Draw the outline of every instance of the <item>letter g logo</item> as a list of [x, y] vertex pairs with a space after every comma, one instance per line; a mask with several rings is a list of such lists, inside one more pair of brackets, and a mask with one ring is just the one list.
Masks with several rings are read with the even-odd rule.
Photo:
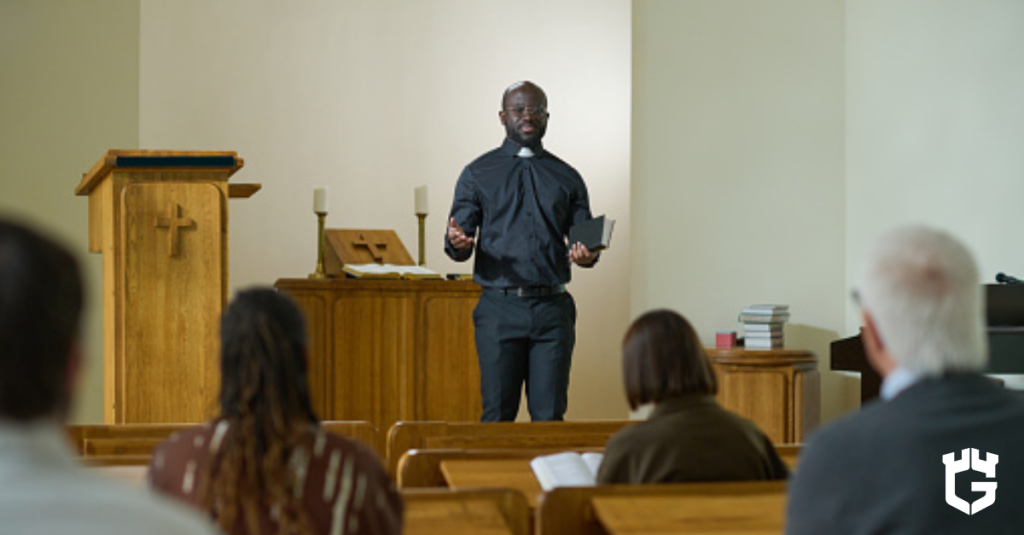
[[944, 454], [942, 458], [946, 468], [946, 478], [945, 497], [948, 504], [968, 515], [972, 515], [986, 508], [994, 503], [996, 498], [995, 494], [998, 482], [973, 482], [971, 490], [977, 492], [985, 492], [984, 496], [970, 504], [956, 495], [956, 474], [971, 469], [985, 474], [987, 478], [994, 478], [996, 467], [999, 459], [998, 455], [986, 452], [986, 459], [982, 462], [977, 449], [970, 448], [962, 450], [961, 460], [955, 460], [955, 452]]

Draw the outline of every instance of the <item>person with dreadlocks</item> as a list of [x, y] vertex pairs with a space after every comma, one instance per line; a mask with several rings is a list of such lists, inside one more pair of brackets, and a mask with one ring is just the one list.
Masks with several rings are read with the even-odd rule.
[[224, 313], [222, 321], [220, 416], [208, 424], [173, 436], [156, 448], [149, 470], [149, 485], [158, 492], [174, 496], [209, 513], [228, 535], [313, 535], [333, 533], [398, 534], [402, 528], [402, 501], [373, 451], [357, 442], [325, 432], [312, 408], [307, 387], [306, 328], [302, 313], [291, 299], [270, 289], [257, 288], [240, 292]]

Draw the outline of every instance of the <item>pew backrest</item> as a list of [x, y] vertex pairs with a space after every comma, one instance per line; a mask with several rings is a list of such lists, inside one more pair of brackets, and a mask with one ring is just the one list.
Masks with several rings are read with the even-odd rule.
[[583, 448], [603, 448], [610, 436], [636, 421], [624, 420], [600, 421], [546, 422], [527, 423], [521, 422], [482, 423], [476, 422], [398, 422], [388, 431], [386, 447], [387, 469], [392, 476], [397, 476], [398, 462], [403, 454], [414, 449], [523, 449], [561, 451]]
[[[124, 465], [147, 464], [156, 446], [176, 432], [186, 430], [202, 424], [186, 423], [182, 424], [124, 424], [102, 425], [67, 425], [66, 431], [75, 449], [83, 458], [93, 460], [93, 464], [114, 465]], [[363, 421], [326, 421], [320, 423], [327, 431], [360, 441], [372, 448], [383, 461], [383, 441], [377, 430], [371, 423]]]
[[522, 494], [510, 489], [488, 489], [457, 491], [434, 489], [409, 489], [401, 491], [405, 507], [403, 534], [415, 535], [529, 535], [531, 528], [530, 511]]
[[561, 487], [545, 493], [541, 496], [536, 518], [535, 535], [595, 535], [645, 533], [707, 533], [710, 525], [716, 532], [736, 534], [751, 533], [783, 533], [786, 496], [786, 482], [723, 482], [719, 483], [690, 483], [647, 485], [610, 485], [591, 487]]
[[[102, 459], [96, 464], [124, 464], [130, 459], [130, 464], [147, 463], [155, 446], [176, 432], [192, 428], [199, 424], [115, 424], [111, 425], [67, 425], [66, 430], [74, 447], [84, 459]], [[118, 458], [124, 459], [125, 463], [117, 463]]]
[[[490, 460], [513, 459], [530, 460], [538, 456], [569, 451], [564, 448], [495, 449], [456, 449], [414, 449], [403, 454], [399, 460], [397, 471], [396, 481], [400, 489], [415, 488], [432, 488], [447, 487], [448, 483], [441, 468], [443, 462], [454, 460]], [[604, 448], [576, 448], [571, 450], [581, 453], [588, 452], [603, 452]]]

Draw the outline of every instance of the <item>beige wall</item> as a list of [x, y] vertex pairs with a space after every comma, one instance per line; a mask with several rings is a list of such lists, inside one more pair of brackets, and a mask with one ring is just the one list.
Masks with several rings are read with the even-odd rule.
[[[789, 346], [811, 349], [819, 356], [822, 369], [828, 369], [828, 343], [839, 335], [844, 326], [844, 260], [843, 7], [842, 0], [775, 0], [771, 2], [724, 0], [693, 2], [634, 0], [632, 200], [634, 230], [631, 309], [634, 316], [657, 306], [677, 309], [690, 319], [707, 344], [713, 344], [715, 330], [741, 330], [735, 318], [742, 307], [756, 303], [788, 303], [793, 314], [785, 335]], [[847, 391], [854, 381], [829, 372], [823, 376], [823, 413], [829, 418], [847, 409]]]
[[847, 4], [848, 49], [847, 60], [847, 241], [849, 285], [855, 285], [859, 267], [855, 262], [875, 236], [898, 223], [919, 222], [940, 226], [965, 240], [976, 256], [984, 283], [993, 283], [995, 273], [1002, 271], [1021, 277], [1024, 273], [1024, 211], [1021, 207], [1024, 192], [1024, 71], [1021, 67], [1021, 53], [1024, 49], [1024, 3], [1010, 0], [949, 1], [907, 0], [898, 3], [882, 0], [863, 0]]
[[100, 256], [87, 254], [87, 199], [72, 194], [83, 173], [88, 170], [108, 148], [135, 148], [138, 141], [138, 29], [139, 9], [138, 0], [99, 0], [84, 2], [77, 0], [5, 0], [0, 3], [0, 187], [0, 217], [18, 217], [53, 234], [80, 255], [89, 288], [84, 335], [85, 363], [79, 399], [72, 418], [83, 423], [102, 421], [102, 358], [100, 314]]
[[[236, 180], [263, 182], [266, 189], [251, 200], [232, 202], [232, 275], [235, 286], [272, 282], [279, 276], [304, 276], [314, 265], [310, 189], [332, 185], [332, 226], [393, 226], [414, 250], [413, 186], [430, 184], [433, 239], [428, 245], [428, 264], [441, 272], [463, 270], [442, 257], [440, 235], [457, 172], [469, 159], [501, 141], [495, 115], [500, 88], [515, 78], [532, 78], [545, 86], [551, 99], [550, 148], [577, 166], [588, 180], [596, 209], [619, 219], [614, 248], [594, 272], [579, 273], [573, 289], [581, 305], [580, 345], [573, 373], [571, 418], [620, 417], [625, 413], [618, 372], [618, 341], [630, 318], [650, 308], [669, 305], [689, 315], [708, 344], [716, 329], [734, 329], [737, 309], [756, 301], [783, 301], [794, 307], [789, 342], [816, 350], [827, 369], [827, 341], [856, 332], [857, 318], [845, 299], [867, 240], [895, 224], [921, 220], [948, 228], [970, 243], [987, 281], [996, 270], [1024, 276], [1024, 249], [1017, 247], [1024, 162], [1017, 147], [1024, 136], [1024, 75], [1018, 66], [1024, 9], [1019, 2], [776, 0], [545, 2], [406, 1], [288, 3], [127, 1], [21, 0], [0, 2], [0, 214], [31, 220], [80, 250], [92, 288], [85, 335], [88, 363], [76, 420], [100, 421], [102, 400], [99, 334], [99, 256], [86, 254], [86, 201], [71, 194], [80, 176], [108, 147], [237, 149], [248, 163]], [[826, 375], [825, 414], [832, 417], [855, 405], [856, 380]], [[533, 17], [509, 19], [510, 11]]]
[[576, 270], [571, 288], [579, 307], [578, 344], [571, 376], [569, 418], [621, 418], [627, 414], [619, 377], [618, 344], [628, 318], [630, 231], [629, 195], [630, 7], [628, 0], [490, 1], [463, 0], [348, 2], [317, 0], [274, 2], [184, 0], [174, 1], [142, 1], [140, 143], [141, 148], [237, 150], [247, 163], [234, 181], [263, 183], [265, 189], [249, 200], [231, 202], [231, 286], [273, 283], [278, 277], [305, 277], [315, 265], [315, 219], [311, 213], [312, 189], [323, 184], [331, 187], [329, 227], [396, 229], [411, 253], [416, 254], [416, 219], [412, 213], [414, 186], [429, 185], [427, 266], [442, 272], [469, 272], [472, 265], [449, 262], [442, 250], [445, 219], [459, 172], [474, 157], [500, 144], [505, 134], [496, 118], [503, 89], [518, 79], [532, 79], [548, 92], [551, 115], [545, 146], [575, 166], [588, 182], [593, 210], [618, 220], [613, 247], [593, 271]]

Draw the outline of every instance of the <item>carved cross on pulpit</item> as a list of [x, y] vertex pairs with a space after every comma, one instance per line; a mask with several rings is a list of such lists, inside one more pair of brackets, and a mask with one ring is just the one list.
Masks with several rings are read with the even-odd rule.
[[379, 241], [375, 242], [368, 241], [363, 234], [359, 234], [359, 240], [351, 242], [354, 247], [364, 247], [368, 249], [375, 262], [379, 263], [383, 263], [384, 257], [382, 250], [386, 249], [388, 243]]
[[195, 228], [195, 221], [192, 219], [180, 217], [181, 206], [176, 203], [169, 202], [166, 210], [170, 213], [169, 217], [158, 216], [156, 220], [155, 227], [168, 229], [168, 256], [175, 257], [179, 255], [180, 250], [179, 229]]

